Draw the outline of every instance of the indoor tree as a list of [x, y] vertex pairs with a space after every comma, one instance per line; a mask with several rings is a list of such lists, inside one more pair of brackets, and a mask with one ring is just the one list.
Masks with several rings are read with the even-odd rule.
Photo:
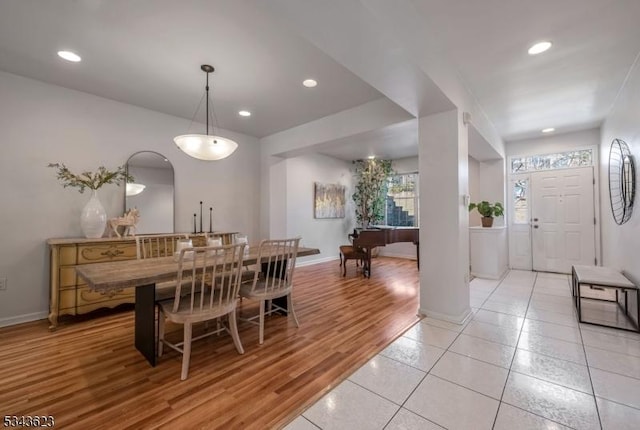
[[359, 225], [366, 228], [370, 225], [384, 220], [386, 198], [388, 183], [388, 179], [393, 173], [390, 160], [384, 160], [369, 159], [354, 161], [356, 182], [355, 191], [352, 197], [355, 204], [356, 219]]

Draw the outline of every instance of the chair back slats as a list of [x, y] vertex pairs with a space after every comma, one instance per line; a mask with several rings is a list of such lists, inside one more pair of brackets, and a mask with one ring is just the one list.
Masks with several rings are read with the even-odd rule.
[[137, 259], [155, 258], [171, 256], [175, 253], [178, 241], [184, 239], [188, 239], [188, 234], [167, 234], [165, 235], [142, 235], [136, 236], [136, 245]]
[[188, 248], [180, 250], [178, 273], [173, 309], [173, 313], [205, 313], [210, 311], [223, 310], [234, 305], [239, 292], [245, 244]]
[[258, 282], [258, 272], [251, 289], [255, 292], [260, 292], [267, 294], [286, 289], [290, 287], [293, 279], [293, 275], [300, 238], [295, 238], [291, 239], [263, 240], [260, 244], [258, 253], [257, 264], [261, 272], [260, 275], [262, 282]]

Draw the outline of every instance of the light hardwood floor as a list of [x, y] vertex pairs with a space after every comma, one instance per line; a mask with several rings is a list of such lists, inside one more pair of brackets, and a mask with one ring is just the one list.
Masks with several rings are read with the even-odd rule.
[[[48, 332], [48, 321], [41, 321], [0, 329], [0, 415], [53, 415], [58, 428], [81, 429], [199, 428], [250, 429], [280, 428], [383, 348], [418, 320], [418, 273], [414, 261], [381, 257], [374, 260], [372, 277], [367, 279], [356, 273], [352, 260], [343, 279], [338, 261], [297, 268], [295, 275], [294, 303], [301, 328], [281, 316], [268, 317], [265, 324], [265, 343], [258, 346], [258, 326], [240, 322], [239, 328], [245, 354], [238, 356], [229, 335], [215, 336], [194, 343], [188, 381], [180, 381], [181, 355], [170, 350], [153, 369], [133, 346], [133, 311], [109, 313], [96, 318], [62, 324], [55, 332]], [[247, 316], [258, 309], [246, 301], [241, 305], [242, 315]], [[181, 337], [181, 327], [174, 327], [173, 336]]]

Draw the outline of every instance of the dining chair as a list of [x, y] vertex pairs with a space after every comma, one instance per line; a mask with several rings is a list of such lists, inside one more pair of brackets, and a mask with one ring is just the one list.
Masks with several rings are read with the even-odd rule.
[[[232, 243], [236, 244], [240, 244], [244, 243], [246, 246], [244, 252], [246, 257], [249, 253], [249, 249], [250, 251], [248, 236], [243, 233], [235, 233], [232, 238]], [[252, 267], [245, 265], [243, 270], [241, 283], [248, 283], [252, 282], [254, 277], [255, 271]]]
[[[276, 311], [281, 311], [293, 316], [296, 327], [300, 327], [294, 310], [292, 301], [293, 279], [297, 252], [300, 238], [290, 238], [292, 239], [268, 240], [263, 240], [259, 246], [256, 267], [252, 282], [243, 284], [240, 289], [240, 297], [259, 301], [259, 314], [249, 318], [239, 318], [243, 321], [247, 321], [259, 325], [259, 343], [262, 344], [264, 339], [264, 316]], [[281, 297], [286, 297], [287, 303], [287, 310], [277, 305], [272, 300]], [[265, 309], [269, 301], [269, 310]]]
[[135, 236], [136, 242], [136, 253], [138, 259], [155, 258], [170, 256], [172, 256], [176, 250], [178, 241], [185, 240], [189, 238], [187, 234], [158, 234], [154, 235], [139, 235]]
[[[181, 380], [187, 379], [189, 369], [192, 341], [225, 331], [229, 333], [239, 354], [244, 353], [237, 329], [236, 310], [245, 244], [214, 247], [199, 247], [182, 249], [179, 255], [178, 275], [174, 298], [160, 301], [158, 357], [163, 355], [163, 344], [183, 354], [182, 363]], [[197, 337], [193, 337], [193, 324], [209, 321], [227, 316], [227, 324], [222, 323], [217, 330], [209, 331]], [[172, 343], [165, 338], [165, 320], [184, 325], [182, 342]]]
[[[164, 257], [173, 256], [178, 248], [178, 243], [189, 239], [188, 234], [161, 234], [159, 235], [139, 235], [135, 237], [136, 241], [136, 251], [137, 259], [157, 258]], [[175, 290], [175, 282], [172, 281], [168, 282], [156, 283], [156, 299], [161, 300], [172, 297]]]

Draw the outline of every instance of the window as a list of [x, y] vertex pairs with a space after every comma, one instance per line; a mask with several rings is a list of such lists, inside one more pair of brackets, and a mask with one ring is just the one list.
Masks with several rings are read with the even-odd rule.
[[386, 201], [385, 224], [391, 226], [410, 226], [417, 227], [419, 210], [418, 193], [418, 173], [408, 173], [391, 176], [388, 180], [388, 188]]
[[591, 166], [593, 162], [591, 149], [570, 151], [559, 153], [518, 157], [511, 158], [511, 173], [523, 173], [532, 171], [558, 169], [578, 167]]
[[513, 205], [514, 211], [513, 224], [529, 224], [528, 206], [528, 202], [527, 198], [528, 194], [528, 179], [522, 179], [514, 181], [513, 194]]

